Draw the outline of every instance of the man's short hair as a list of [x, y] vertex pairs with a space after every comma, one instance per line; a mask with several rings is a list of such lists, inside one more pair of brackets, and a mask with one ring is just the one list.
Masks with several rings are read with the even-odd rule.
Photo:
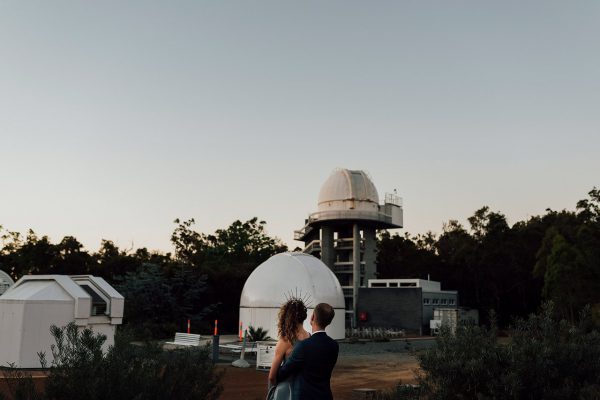
[[313, 312], [316, 324], [320, 327], [323, 328], [327, 327], [331, 322], [335, 316], [335, 312], [332, 306], [326, 303], [319, 303], [315, 308]]

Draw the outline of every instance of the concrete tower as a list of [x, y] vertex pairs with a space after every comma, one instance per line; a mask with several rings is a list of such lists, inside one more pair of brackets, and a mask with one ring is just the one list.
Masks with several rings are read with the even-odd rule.
[[369, 279], [376, 279], [376, 233], [378, 229], [403, 228], [403, 210], [400, 198], [394, 194], [386, 194], [384, 203], [379, 205], [379, 196], [373, 183], [364, 171], [339, 169], [334, 171], [321, 188], [318, 200], [318, 211], [310, 214], [303, 228], [295, 232], [294, 238], [305, 243], [304, 252], [320, 258], [336, 275], [342, 287], [345, 299], [346, 318], [349, 325], [356, 327], [356, 304], [359, 287], [366, 287]]

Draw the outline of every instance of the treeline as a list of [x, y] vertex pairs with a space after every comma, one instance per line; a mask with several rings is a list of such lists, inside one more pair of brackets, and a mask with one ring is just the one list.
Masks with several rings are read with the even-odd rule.
[[[468, 219], [469, 226], [465, 227], [456, 221], [446, 223], [440, 236], [429, 233], [418, 236], [381, 234], [378, 239], [378, 273], [381, 278], [421, 278], [441, 281], [444, 289], [458, 290], [461, 305], [479, 309], [484, 320], [489, 310], [495, 310], [501, 326], [507, 326], [513, 316], [523, 316], [536, 311], [544, 300], [554, 300], [556, 310], [564, 318], [574, 322], [579, 310], [589, 303], [596, 320], [600, 315], [600, 190], [594, 188], [587, 199], [578, 202], [574, 211], [554, 211], [548, 209], [544, 215], [532, 217], [509, 226], [504, 215], [483, 207]], [[141, 335], [166, 337], [184, 329], [187, 319], [191, 319], [194, 331], [209, 332], [213, 319], [218, 319], [222, 331], [236, 332], [240, 294], [246, 279], [255, 267], [273, 255], [288, 250], [283, 242], [266, 234], [264, 222], [254, 218], [245, 222], [237, 221], [213, 234], [205, 234], [194, 230], [194, 220], [175, 221], [176, 226], [171, 236], [174, 253], [153, 252], [146, 249], [121, 249], [109, 240], [102, 241], [99, 251], [89, 253], [75, 237], [69, 236], [54, 244], [45, 236], [40, 237], [30, 230], [26, 236], [0, 228], [0, 268], [16, 279], [27, 274], [91, 274], [102, 277], [115, 286], [126, 298], [125, 321]]]
[[152, 252], [145, 248], [128, 250], [117, 247], [112, 241], [103, 240], [98, 252], [90, 252], [74, 237], [68, 236], [53, 244], [47, 236], [39, 237], [33, 230], [24, 236], [17, 232], [1, 229], [0, 269], [8, 273], [15, 279], [28, 274], [91, 274], [102, 277], [115, 286], [126, 297], [125, 320], [141, 337], [171, 336], [173, 332], [185, 329], [187, 319], [191, 319], [194, 332], [209, 332], [213, 319], [219, 319], [219, 325], [224, 330], [232, 332], [236, 330], [240, 294], [246, 279], [255, 267], [273, 255], [288, 249], [281, 241], [266, 234], [264, 222], [254, 218], [245, 222], [235, 221], [228, 227], [209, 235], [194, 230], [194, 220], [183, 221], [177, 220], [171, 239], [175, 253]]
[[507, 326], [515, 316], [524, 316], [537, 310], [544, 300], [552, 300], [559, 315], [571, 322], [575, 321], [579, 311], [587, 304], [591, 305], [595, 321], [600, 321], [600, 190], [594, 188], [589, 194], [589, 198], [577, 202], [575, 211], [556, 211], [548, 209], [544, 215], [532, 217], [509, 226], [505, 216], [486, 207], [479, 209], [468, 220], [468, 228], [455, 221], [448, 222], [439, 236], [430, 233], [414, 236], [407, 234], [403, 236], [384, 234], [379, 237], [378, 270], [380, 278], [420, 278], [441, 281], [443, 289], [458, 290], [461, 305], [479, 309], [484, 320], [491, 309], [496, 312], [501, 326]]

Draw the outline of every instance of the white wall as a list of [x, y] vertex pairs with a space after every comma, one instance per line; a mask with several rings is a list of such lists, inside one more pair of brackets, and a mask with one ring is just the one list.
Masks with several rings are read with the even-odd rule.
[[22, 368], [40, 368], [41, 366], [37, 352], [42, 351], [46, 353], [46, 359], [49, 366], [53, 359], [51, 350], [51, 346], [55, 341], [50, 332], [50, 328], [53, 324], [61, 328], [74, 320], [74, 301], [66, 301], [54, 302], [50, 301], [38, 302], [30, 302], [25, 303], [24, 307], [22, 331], [21, 332], [21, 347], [19, 353], [18, 365]]
[[17, 363], [20, 358], [22, 322], [24, 304], [20, 302], [5, 302], [0, 309], [0, 366], [6, 366], [10, 363]]

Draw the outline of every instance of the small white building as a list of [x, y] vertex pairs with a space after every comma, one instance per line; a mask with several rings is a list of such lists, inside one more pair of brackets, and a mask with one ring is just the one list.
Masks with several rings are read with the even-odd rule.
[[248, 278], [242, 291], [240, 303], [240, 320], [245, 330], [249, 326], [266, 328], [270, 337], [277, 339], [277, 333], [278, 313], [281, 306], [291, 294], [308, 299], [308, 315], [304, 325], [305, 329], [310, 332], [311, 328], [309, 323], [314, 307], [319, 303], [328, 303], [335, 309], [335, 318], [325, 331], [334, 339], [343, 339], [345, 335], [345, 300], [339, 281], [333, 273], [322, 261], [308, 254], [288, 252], [275, 255], [257, 267]]
[[41, 351], [46, 353], [47, 362], [53, 361], [50, 346], [55, 343], [49, 328], [53, 325], [63, 327], [73, 321], [79, 328], [91, 328], [94, 332], [103, 334], [107, 336], [105, 348], [113, 344], [117, 325], [122, 323], [124, 304], [124, 298], [102, 278], [86, 275], [77, 276], [55, 275], [23, 276], [0, 297], [0, 365], [5, 366], [9, 363], [15, 363], [18, 368], [37, 368], [41, 366], [37, 353]]

